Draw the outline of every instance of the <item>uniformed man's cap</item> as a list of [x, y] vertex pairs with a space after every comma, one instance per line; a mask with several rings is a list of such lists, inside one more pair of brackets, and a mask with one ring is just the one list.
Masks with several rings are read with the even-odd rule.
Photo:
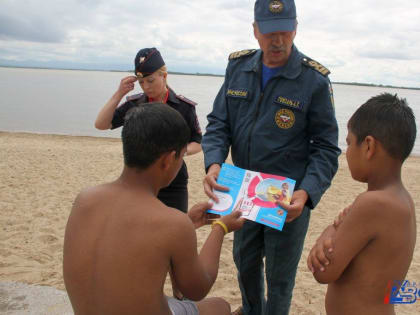
[[145, 77], [153, 73], [165, 65], [164, 61], [160, 53], [157, 49], [153, 47], [154, 48], [146, 48], [139, 50], [136, 56], [134, 61], [135, 67], [135, 72], [134, 70], [136, 76]]
[[296, 8], [295, 4], [293, 0], [256, 0], [254, 8], [254, 19], [258, 26], [259, 31], [263, 34], [280, 31], [294, 31], [296, 28]]

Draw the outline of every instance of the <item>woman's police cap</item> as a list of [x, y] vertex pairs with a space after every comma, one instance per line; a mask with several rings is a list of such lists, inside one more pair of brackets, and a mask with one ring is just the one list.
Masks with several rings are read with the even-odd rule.
[[264, 34], [280, 31], [294, 31], [296, 28], [296, 8], [294, 0], [256, 0], [254, 8], [254, 19], [258, 26], [259, 31]]
[[160, 53], [157, 49], [153, 47], [154, 48], [146, 48], [139, 50], [136, 56], [134, 61], [135, 67], [135, 75], [139, 77], [145, 77], [153, 73], [165, 65], [164, 61]]

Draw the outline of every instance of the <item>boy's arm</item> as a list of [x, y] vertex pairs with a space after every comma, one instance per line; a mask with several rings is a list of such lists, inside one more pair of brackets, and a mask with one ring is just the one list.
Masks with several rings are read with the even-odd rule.
[[324, 271], [326, 266], [330, 264], [330, 257], [333, 250], [334, 245], [333, 243], [333, 239], [335, 235], [336, 229], [334, 225], [329, 225], [322, 233], [313, 246], [308, 256], [307, 261], [307, 265], [309, 270], [313, 273], [317, 270]]
[[350, 205], [340, 212], [335, 219], [333, 224], [327, 227], [316, 241], [308, 256], [307, 263], [309, 269], [313, 274], [316, 269], [324, 271], [325, 267], [330, 263], [328, 256], [330, 256], [333, 251], [334, 243], [333, 245], [333, 240], [336, 231], [350, 210]]
[[[369, 242], [375, 238], [381, 220], [380, 211], [380, 205], [376, 196], [370, 193], [365, 193], [357, 197], [346, 217], [341, 223], [338, 229], [332, 233], [332, 241], [334, 245], [334, 249], [332, 253], [327, 253], [326, 255], [330, 262], [323, 270], [315, 268], [313, 273], [316, 280], [321, 283], [328, 283], [336, 281], [342, 274], [352, 260]], [[334, 227], [330, 225], [327, 229], [331, 232]]]
[[[173, 275], [180, 291], [189, 299], [197, 301], [205, 297], [211, 288], [217, 276], [219, 265], [220, 254], [225, 232], [221, 225], [214, 225], [199, 254], [197, 251], [197, 241], [193, 223], [189, 220], [185, 221], [177, 227], [177, 238], [174, 244], [171, 256], [171, 260]], [[236, 211], [229, 215], [225, 216], [220, 219], [227, 226], [229, 231], [236, 230], [242, 226], [245, 219], [240, 218], [240, 212]]]

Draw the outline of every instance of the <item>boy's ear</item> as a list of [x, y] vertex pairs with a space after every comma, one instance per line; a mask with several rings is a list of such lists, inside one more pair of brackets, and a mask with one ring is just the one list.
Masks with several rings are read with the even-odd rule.
[[161, 157], [161, 166], [164, 171], [166, 171], [170, 169], [176, 158], [176, 152], [174, 151], [169, 151], [171, 152], [164, 153]]
[[373, 159], [371, 158], [375, 155], [377, 148], [377, 141], [374, 137], [370, 136], [366, 136], [365, 140], [364, 138], [365, 154], [367, 155], [365, 155], [368, 160]]

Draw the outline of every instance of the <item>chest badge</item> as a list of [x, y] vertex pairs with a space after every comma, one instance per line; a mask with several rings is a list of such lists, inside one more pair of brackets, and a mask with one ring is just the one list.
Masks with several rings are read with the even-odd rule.
[[294, 113], [290, 110], [286, 109], [281, 109], [277, 111], [275, 117], [275, 121], [279, 128], [285, 129], [289, 129], [290, 128], [294, 125], [295, 121], [295, 117]]

